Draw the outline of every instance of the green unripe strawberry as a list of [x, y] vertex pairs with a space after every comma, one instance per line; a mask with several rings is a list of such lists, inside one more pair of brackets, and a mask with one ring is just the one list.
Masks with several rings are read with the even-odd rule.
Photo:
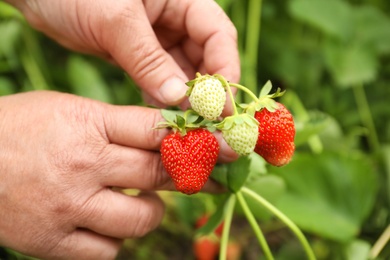
[[226, 96], [225, 89], [219, 79], [213, 76], [208, 75], [204, 75], [199, 77], [194, 80], [187, 83], [190, 87], [187, 93], [189, 96], [189, 101], [193, 110], [203, 117], [209, 120], [216, 120], [221, 114], [223, 110], [226, 100]]
[[235, 152], [241, 156], [249, 155], [254, 149], [257, 141], [258, 135], [258, 124], [256, 120], [251, 116], [247, 114], [237, 115], [228, 117], [223, 121], [219, 127], [221, 129], [222, 133], [224, 139], [227, 143]]

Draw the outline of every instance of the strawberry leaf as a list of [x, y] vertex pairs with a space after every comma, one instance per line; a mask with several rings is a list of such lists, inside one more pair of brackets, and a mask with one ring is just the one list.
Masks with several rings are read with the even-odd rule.
[[252, 116], [248, 114], [244, 114], [247, 115], [242, 117], [245, 123], [247, 123], [249, 125], [254, 125], [258, 126], [259, 124], [259, 122]]
[[221, 202], [218, 206], [216, 210], [210, 217], [206, 224], [197, 230], [196, 235], [197, 236], [201, 236], [206, 235], [211, 233], [222, 223], [224, 216], [225, 209], [227, 200], [228, 200], [229, 196], [226, 196]]
[[214, 180], [223, 185], [227, 187], [228, 184], [227, 179], [227, 172], [228, 168], [226, 164], [222, 164], [220, 165], [216, 165], [213, 170], [210, 177]]
[[176, 117], [176, 123], [179, 129], [185, 129], [186, 124], [186, 120], [184, 119], [185, 118], [177, 114]]
[[242, 156], [234, 162], [229, 164], [228, 167], [227, 177], [228, 187], [231, 191], [235, 192], [239, 191], [244, 184], [250, 172], [249, 168], [251, 160], [248, 156]]
[[192, 79], [194, 80], [191, 80], [185, 83], [187, 86], [191, 87], [196, 83], [197, 79]]
[[161, 109], [160, 111], [162, 116], [166, 121], [171, 123], [175, 122], [177, 115], [181, 115], [185, 114], [182, 112], [184, 111], [174, 110]]
[[259, 98], [264, 97], [268, 95], [272, 89], [272, 85], [271, 81], [268, 80], [264, 86], [262, 88], [259, 95]]

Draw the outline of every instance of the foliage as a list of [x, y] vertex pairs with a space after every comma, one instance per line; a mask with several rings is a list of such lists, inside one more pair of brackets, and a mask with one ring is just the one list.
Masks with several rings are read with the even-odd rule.
[[[390, 110], [386, 97], [390, 97], [390, 2], [386, 0], [272, 0], [217, 0], [237, 27], [242, 66], [242, 83], [256, 94], [268, 79], [287, 92], [280, 100], [293, 112], [297, 131], [296, 140], [297, 150], [292, 163], [282, 168], [269, 167], [260, 156], [251, 156], [247, 162], [239, 161], [230, 165], [219, 165], [213, 174], [214, 178], [227, 184], [234, 193], [243, 188], [250, 190], [276, 207], [304, 231], [318, 259], [385, 259], [390, 256], [389, 233], [386, 229], [390, 222]], [[143, 104], [139, 91], [136, 86], [121, 69], [96, 58], [72, 52], [61, 47], [43, 35], [31, 29], [16, 10], [0, 1], [0, 96], [25, 91], [46, 89], [73, 93], [115, 104]], [[203, 231], [210, 229], [222, 220], [221, 210], [225, 210], [226, 195], [198, 194], [190, 197], [162, 191], [161, 195], [167, 205], [167, 215], [158, 230], [145, 238], [127, 241], [117, 259], [193, 259], [188, 254], [194, 234], [193, 224], [197, 217], [205, 213], [215, 214]], [[277, 259], [303, 259], [304, 255], [300, 245], [286, 228], [286, 224], [251, 196], [243, 192], [246, 201]], [[243, 259], [259, 259], [263, 254], [248, 223], [244, 221], [245, 209], [237, 205], [232, 221], [231, 236], [241, 243]], [[12, 259], [26, 258], [5, 249], [0, 252], [0, 258], [5, 255]]]

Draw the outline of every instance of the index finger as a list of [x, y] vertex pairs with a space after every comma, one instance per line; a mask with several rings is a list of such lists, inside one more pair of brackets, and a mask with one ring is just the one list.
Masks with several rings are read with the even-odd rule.
[[159, 109], [155, 109], [137, 106], [114, 106], [110, 105], [106, 111], [104, 119], [105, 123], [105, 129], [109, 142], [114, 144], [148, 150], [159, 150], [163, 138], [169, 133], [169, 129], [154, 129], [158, 123], [163, 121], [163, 118]]
[[[162, 116], [160, 110], [151, 108], [136, 106], [120, 106], [108, 105], [106, 103], [106, 108], [103, 113], [105, 132], [109, 143], [146, 150], [159, 151], [163, 139], [169, 134], [171, 130], [167, 128], [155, 129], [158, 123], [165, 121]], [[217, 134], [217, 139], [221, 146], [219, 157], [221, 162], [227, 162], [235, 160], [237, 156], [232, 150], [227, 148], [220, 134]]]
[[203, 47], [203, 61], [206, 72], [210, 74], [218, 73], [227, 78], [227, 80], [234, 82], [238, 82], [240, 77], [240, 65], [239, 54], [237, 44], [237, 30], [229, 18], [220, 6], [216, 2], [207, 0], [199, 0], [197, 1], [190, 1], [189, 4], [185, 19], [185, 25], [189, 36], [194, 42]]

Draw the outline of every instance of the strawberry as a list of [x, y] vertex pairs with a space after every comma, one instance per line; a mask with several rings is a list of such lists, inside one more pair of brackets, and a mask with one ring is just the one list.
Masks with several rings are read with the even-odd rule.
[[160, 150], [163, 164], [168, 174], [172, 179], [177, 190], [188, 195], [199, 192], [206, 182], [216, 163], [219, 151], [219, 145], [214, 135], [204, 128], [198, 128], [198, 129], [186, 131], [184, 136], [179, 132], [175, 132], [168, 135], [163, 139]]
[[258, 137], [258, 123], [253, 117], [248, 114], [242, 114], [226, 117], [224, 121], [217, 126], [222, 130], [222, 135], [227, 144], [238, 154], [241, 156], [247, 155], [253, 151]]
[[193, 244], [193, 249], [195, 257], [195, 259], [200, 260], [215, 260], [219, 252], [220, 246], [219, 240], [212, 236], [201, 236], [203, 237], [196, 238]]
[[[193, 248], [195, 256], [197, 260], [206, 260], [211, 259], [209, 260], [215, 259], [219, 252], [220, 246], [220, 238], [222, 234], [223, 221], [211, 234], [199, 237], [196, 237], [193, 244]], [[205, 225], [209, 219], [209, 217], [206, 213], [196, 220], [195, 224], [195, 228], [198, 229]]]
[[276, 102], [278, 108], [273, 112], [271, 112], [265, 108], [255, 113], [255, 119], [259, 122], [258, 131], [258, 138], [255, 149], [255, 152], [264, 158], [269, 164], [276, 166], [282, 166], [290, 162], [295, 149], [294, 141], [295, 133], [295, 128], [293, 118], [290, 112], [280, 103]]
[[209, 120], [216, 120], [221, 114], [225, 104], [226, 100], [226, 96], [225, 89], [219, 79], [213, 76], [207, 75], [199, 76], [194, 80], [187, 83], [190, 87], [187, 93], [189, 96], [189, 101], [193, 110], [203, 117]]

